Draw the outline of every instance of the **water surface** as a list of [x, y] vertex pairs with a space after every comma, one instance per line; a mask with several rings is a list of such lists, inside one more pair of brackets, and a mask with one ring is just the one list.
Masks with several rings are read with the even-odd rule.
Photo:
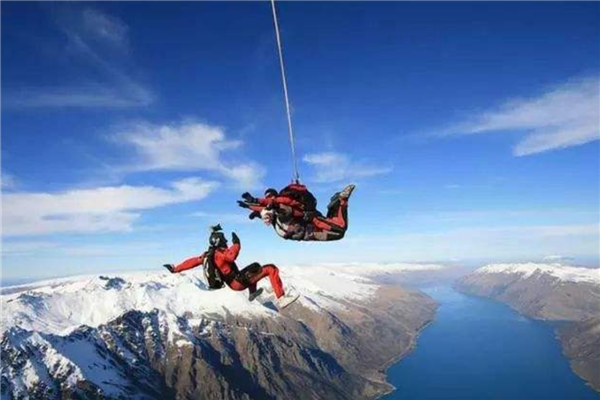
[[509, 399], [514, 400], [553, 399], [557, 400], [600, 399], [600, 395], [587, 386], [584, 381], [572, 372], [551, 327], [547, 324], [521, 316], [507, 306], [491, 300], [464, 295], [447, 286], [422, 289], [440, 304], [436, 318], [422, 333], [418, 340], [417, 348], [407, 357], [388, 370], [388, 381], [398, 389], [384, 399], [389, 400], [409, 399], [413, 400], [428, 399]]

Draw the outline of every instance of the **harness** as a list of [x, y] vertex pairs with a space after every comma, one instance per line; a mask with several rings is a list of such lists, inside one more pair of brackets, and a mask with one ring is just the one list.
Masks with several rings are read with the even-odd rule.
[[209, 289], [215, 290], [223, 288], [225, 284], [225, 281], [219, 269], [215, 266], [214, 257], [214, 248], [210, 248], [205, 255], [203, 263], [203, 270], [204, 276], [208, 285]]
[[307, 190], [306, 186], [299, 184], [290, 184], [284, 188], [280, 191], [279, 196], [287, 197], [300, 202], [303, 206], [303, 211], [316, 211], [317, 201], [313, 194]]
[[308, 234], [312, 233], [313, 229], [312, 224], [307, 224], [297, 223], [293, 224], [281, 222], [279, 217], [276, 213], [274, 224], [274, 229], [278, 235], [286, 239], [301, 241], [305, 239]]
[[216, 249], [212, 246], [206, 253], [203, 263], [203, 267], [204, 275], [210, 289], [214, 290], [223, 288], [226, 284], [230, 284], [233, 280], [238, 278], [239, 274], [239, 270], [236, 264], [232, 262], [230, 272], [227, 274], [223, 274], [219, 268], [215, 264], [214, 258]]

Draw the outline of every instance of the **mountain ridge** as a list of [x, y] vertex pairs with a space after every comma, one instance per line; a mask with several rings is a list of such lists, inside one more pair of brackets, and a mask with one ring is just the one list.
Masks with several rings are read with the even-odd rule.
[[[361, 275], [351, 268], [335, 267], [315, 267], [311, 270], [288, 268], [283, 276], [284, 283], [292, 282], [302, 295], [299, 301], [280, 313], [272, 308], [272, 294], [268, 293], [262, 303], [248, 303], [246, 294], [223, 290], [212, 292], [206, 291], [196, 271], [176, 276], [161, 274], [137, 276], [125, 275], [98, 276], [91, 279], [31, 286], [1, 296], [11, 316], [3, 315], [2, 354], [2, 394], [35, 398], [59, 398], [79, 395], [94, 398], [136, 397], [142, 399], [181, 399], [320, 398], [343, 399], [376, 398], [393, 389], [385, 380], [385, 370], [391, 358], [400, 356], [410, 350], [421, 328], [433, 318], [436, 304], [424, 294], [396, 287], [377, 284], [371, 277], [383, 273], [408, 273], [397, 265], [385, 268], [363, 269]], [[169, 298], [179, 288], [185, 293], [184, 298]], [[91, 303], [102, 308], [97, 312], [85, 310]], [[88, 358], [78, 357], [76, 349], [85, 349]], [[48, 313], [28, 314], [32, 309], [45, 309]], [[106, 310], [121, 302], [124, 306], [116, 310]], [[81, 301], [83, 297], [95, 299], [92, 303]], [[59, 310], [49, 310], [49, 305], [58, 306]], [[75, 303], [81, 310], [71, 310]]]

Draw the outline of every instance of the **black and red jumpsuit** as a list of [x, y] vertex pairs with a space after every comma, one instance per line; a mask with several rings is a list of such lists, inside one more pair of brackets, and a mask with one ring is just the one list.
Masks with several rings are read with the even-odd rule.
[[[339, 203], [336, 209], [329, 210], [327, 217], [325, 217], [319, 213], [308, 222], [313, 225], [317, 232], [344, 231], [347, 229], [347, 215], [348, 199], [344, 198], [339, 200]], [[254, 205], [250, 205], [250, 209], [254, 211], [259, 212], [266, 207], [277, 207], [286, 206], [290, 208], [294, 218], [300, 219], [304, 218], [304, 205], [299, 201], [283, 195], [276, 195], [257, 199], [259, 204]], [[307, 190], [304, 185], [296, 184], [289, 186], [296, 186], [303, 190]]]
[[[247, 289], [252, 293], [256, 291], [258, 281], [266, 277], [268, 277], [276, 297], [279, 298], [284, 295], [283, 285], [279, 275], [279, 270], [274, 264], [268, 264], [260, 267], [256, 272], [249, 274], [247, 279], [241, 279], [239, 275], [245, 271], [239, 271], [235, 263], [241, 249], [240, 243], [235, 243], [227, 248], [219, 248], [214, 251], [214, 262], [225, 282], [232, 290], [239, 291]], [[190, 258], [173, 268], [173, 273], [179, 273], [196, 267], [203, 264], [207, 251], [199, 256]]]

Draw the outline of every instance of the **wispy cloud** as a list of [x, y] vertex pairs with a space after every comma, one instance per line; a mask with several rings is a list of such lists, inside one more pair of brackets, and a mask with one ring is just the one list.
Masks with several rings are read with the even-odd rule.
[[574, 259], [573, 257], [558, 255], [548, 255], [543, 257], [543, 260], [548, 261], [558, 262], [569, 261], [574, 261]]
[[228, 223], [245, 224], [249, 224], [253, 223], [246, 214], [226, 213], [215, 213], [199, 212], [191, 214], [191, 216], [200, 218], [205, 219], [211, 223]]
[[138, 241], [113, 243], [109, 244], [77, 243], [64, 243], [56, 241], [51, 241], [23, 240], [19, 237], [18, 241], [4, 241], [1, 252], [4, 257], [19, 257], [23, 256], [40, 257], [55, 256], [64, 257], [122, 257], [133, 256], [141, 254], [160, 254], [165, 252], [166, 243], [160, 241], [144, 242]]
[[326, 183], [335, 182], [346, 180], [352, 180], [374, 176], [389, 173], [393, 169], [389, 166], [376, 165], [363, 161], [355, 161], [349, 155], [337, 152], [323, 152], [321, 153], [314, 153], [305, 155], [303, 161], [313, 167], [315, 175], [313, 179], [318, 182]]
[[0, 187], [5, 190], [8, 189], [12, 189], [16, 187], [16, 181], [15, 177], [11, 174], [1, 171], [0, 174]]
[[252, 188], [258, 186], [265, 173], [264, 168], [255, 163], [241, 160], [232, 153], [243, 145], [241, 141], [228, 139], [222, 128], [193, 121], [185, 121], [181, 123], [157, 125], [143, 122], [139, 122], [119, 129], [112, 137], [118, 143], [133, 147], [138, 159], [129, 168], [140, 171], [155, 170], [189, 171], [196, 170], [213, 171], [235, 182], [237, 186], [244, 188]]
[[58, 244], [54, 242], [48, 241], [37, 241], [15, 242], [8, 242], [4, 241], [2, 244], [1, 252], [3, 256], [17, 256], [35, 253], [57, 248]]
[[[151, 90], [133, 77], [131, 69], [119, 65], [132, 64], [131, 51], [129, 47], [128, 26], [121, 20], [90, 7], [61, 6], [57, 14], [56, 23], [65, 40], [65, 45], [61, 54], [55, 55], [85, 73], [81, 84], [76, 85], [68, 84], [57, 86], [50, 86], [5, 88], [3, 106], [11, 108], [60, 107], [80, 107], [119, 108], [146, 106], [154, 102], [155, 96]], [[90, 76], [96, 76], [94, 81]]]
[[92, 8], [86, 8], [81, 13], [80, 25], [82, 30], [88, 34], [91, 38], [95, 38], [103, 42], [109, 43], [120, 48], [125, 49], [129, 48], [128, 32], [129, 28], [124, 22], [117, 18], [101, 12]]
[[513, 148], [513, 154], [517, 156], [523, 156], [580, 145], [600, 139], [600, 79], [594, 76], [570, 80], [554, 87], [536, 97], [509, 99], [498, 107], [481, 112], [469, 119], [445, 130], [445, 134], [477, 134], [500, 131], [516, 131], [523, 132], [526, 136]]
[[169, 189], [150, 186], [130, 186], [126, 185], [66, 191], [61, 193], [11, 193], [3, 195], [3, 236], [35, 235], [58, 233], [85, 233], [129, 231], [139, 216], [139, 211], [179, 203], [203, 199], [216, 187], [216, 183], [192, 178], [173, 182]]
[[505, 259], [518, 257], [540, 258], [553, 252], [567, 253], [576, 256], [598, 256], [598, 241], [600, 237], [600, 225], [592, 224], [542, 225], [493, 227], [466, 227], [454, 229], [416, 233], [354, 236], [345, 240], [365, 252], [393, 255], [394, 259], [416, 260], [439, 259], [457, 259], [490, 258]]

